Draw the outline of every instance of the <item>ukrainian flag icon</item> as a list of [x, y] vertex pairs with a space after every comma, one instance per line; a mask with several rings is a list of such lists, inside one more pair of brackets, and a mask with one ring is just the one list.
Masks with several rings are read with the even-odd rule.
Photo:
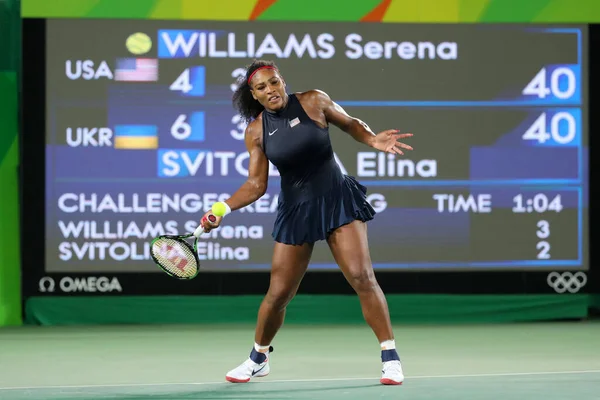
[[158, 149], [158, 128], [154, 125], [116, 125], [114, 128], [114, 147], [117, 149]]

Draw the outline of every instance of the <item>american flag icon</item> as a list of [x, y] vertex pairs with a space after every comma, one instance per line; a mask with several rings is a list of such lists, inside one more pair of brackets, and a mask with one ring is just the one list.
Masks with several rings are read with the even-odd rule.
[[146, 82], [158, 80], [158, 59], [138, 58], [119, 58], [116, 63], [115, 76], [115, 81]]

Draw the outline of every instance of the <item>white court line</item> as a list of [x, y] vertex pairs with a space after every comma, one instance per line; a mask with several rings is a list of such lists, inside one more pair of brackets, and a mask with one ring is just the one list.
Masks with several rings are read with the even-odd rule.
[[[42, 386], [8, 387], [0, 387], [0, 390], [20, 390], [43, 389], [70, 389], [93, 388], [143, 387], [170, 386], [204, 385], [225, 384], [232, 385], [236, 385], [225, 381], [218, 381], [214, 382], [169, 383], [145, 383], [123, 384], [91, 385]], [[506, 373], [474, 374], [452, 375], [407, 376], [405, 380], [422, 379], [461, 378], [495, 377], [514, 376], [556, 375], [561, 374], [581, 374], [600, 373], [600, 370], [575, 370], [571, 371], [526, 372]], [[366, 380], [374, 380], [378, 381], [380, 377], [357, 377], [353, 378], [332, 378], [310, 379], [272, 380], [265, 380], [261, 382], [259, 380], [253, 381], [254, 384], [259, 383], [265, 384], [274, 383], [313, 382], [324, 382]]]

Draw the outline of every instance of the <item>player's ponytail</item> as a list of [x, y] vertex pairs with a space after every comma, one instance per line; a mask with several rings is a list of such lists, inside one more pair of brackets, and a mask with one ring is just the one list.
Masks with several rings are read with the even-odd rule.
[[272, 61], [256, 60], [253, 63], [246, 67], [246, 74], [239, 80], [237, 89], [233, 95], [233, 106], [239, 113], [244, 121], [249, 122], [257, 117], [265, 109], [258, 101], [253, 98], [248, 80], [257, 69], [268, 66], [271, 67], [276, 68]]

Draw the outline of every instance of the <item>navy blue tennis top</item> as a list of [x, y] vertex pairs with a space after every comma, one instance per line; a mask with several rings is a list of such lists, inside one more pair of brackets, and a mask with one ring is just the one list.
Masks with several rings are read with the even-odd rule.
[[335, 159], [328, 128], [323, 128], [309, 117], [294, 94], [288, 94], [288, 103], [283, 109], [273, 112], [265, 110], [262, 114], [263, 140], [263, 146], [266, 156], [277, 168], [281, 177], [281, 189], [280, 200], [290, 204], [302, 202], [324, 195], [342, 184], [344, 177]]

